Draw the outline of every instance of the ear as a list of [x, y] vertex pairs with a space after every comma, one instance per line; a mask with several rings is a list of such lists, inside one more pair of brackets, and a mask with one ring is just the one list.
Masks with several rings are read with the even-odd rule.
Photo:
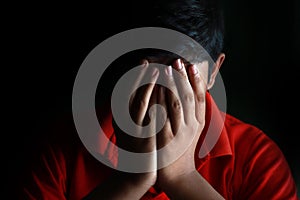
[[223, 63], [225, 59], [225, 54], [223, 53], [221, 53], [214, 64], [214, 65], [211, 72], [209, 81], [207, 85], [207, 88], [208, 90], [212, 88], [215, 82], [215, 80], [220, 68]]

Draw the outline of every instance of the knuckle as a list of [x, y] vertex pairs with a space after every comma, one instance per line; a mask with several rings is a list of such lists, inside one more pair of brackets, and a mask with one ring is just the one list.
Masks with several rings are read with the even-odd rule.
[[190, 92], [188, 93], [183, 94], [183, 100], [186, 102], [193, 102], [194, 100], [194, 94]]
[[180, 72], [181, 78], [181, 79], [185, 81], [186, 80], [188, 80], [188, 77], [186, 73], [184, 72]]
[[173, 101], [172, 104], [172, 108], [175, 110], [180, 111], [181, 107], [181, 104], [179, 100], [177, 99]]
[[196, 96], [197, 101], [200, 102], [204, 102], [205, 100], [205, 94], [201, 93], [198, 93]]
[[[136, 108], [142, 109], [143, 108], [147, 105], [147, 102], [143, 99], [139, 101], [138, 101], [137, 105], [138, 104]], [[134, 105], [133, 107], [135, 107]]]

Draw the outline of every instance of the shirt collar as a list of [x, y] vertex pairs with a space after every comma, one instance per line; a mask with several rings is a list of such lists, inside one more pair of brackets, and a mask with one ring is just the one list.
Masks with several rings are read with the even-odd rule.
[[205, 120], [206, 118], [205, 126], [201, 134], [195, 153], [196, 167], [205, 160], [212, 158], [229, 155], [232, 155], [232, 151], [227, 132], [225, 125], [224, 127], [225, 122], [226, 114], [220, 111], [212, 97], [208, 91], [206, 94], [206, 113]]

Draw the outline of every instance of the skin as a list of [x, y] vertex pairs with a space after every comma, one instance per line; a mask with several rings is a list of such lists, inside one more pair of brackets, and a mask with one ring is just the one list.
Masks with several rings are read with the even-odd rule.
[[[161, 73], [156, 69], [148, 68], [149, 62], [156, 62], [145, 60], [143, 62], [144, 66], [136, 83], [137, 84], [147, 75], [152, 74], [150, 78], [152, 83], [138, 89], [131, 99], [129, 108], [132, 118], [137, 125], [146, 125], [150, 120], [148, 113], [150, 107], [154, 104], [159, 104], [167, 110], [166, 116], [160, 116], [164, 114], [153, 109], [150, 113], [151, 119], [166, 117], [167, 121], [162, 129], [159, 133], [152, 137], [146, 138], [135, 138], [126, 134], [122, 134], [122, 130], [115, 129], [118, 144], [120, 147], [133, 152], [150, 152], [165, 146], [178, 135], [175, 145], [171, 146], [167, 149], [166, 153], [159, 158], [155, 155], [146, 161], [149, 166], [157, 165], [157, 159], [164, 160], [181, 146], [189, 139], [195, 137], [191, 144], [183, 154], [173, 163], [161, 169], [147, 173], [133, 173], [117, 172], [109, 179], [104, 183], [100, 185], [84, 199], [139, 199], [153, 186], [164, 191], [171, 199], [225, 199], [196, 171], [194, 160], [194, 154], [197, 143], [205, 124], [205, 92], [212, 87], [219, 69], [225, 58], [225, 54], [220, 54], [214, 66], [208, 83], [208, 62], [203, 62], [188, 66], [185, 66], [181, 60], [175, 60], [172, 65], [166, 68], [165, 73]], [[169, 88], [173, 88], [180, 98], [179, 101], [174, 94], [165, 88], [154, 84], [160, 75], [165, 78]], [[179, 72], [180, 76], [178, 80], [174, 78], [171, 68]], [[154, 122], [150, 131], [156, 133], [156, 126]], [[143, 133], [137, 128], [136, 133], [138, 135]]]

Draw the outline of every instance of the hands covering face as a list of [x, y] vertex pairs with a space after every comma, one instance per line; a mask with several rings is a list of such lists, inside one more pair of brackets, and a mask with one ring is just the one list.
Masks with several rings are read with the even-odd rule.
[[[153, 172], [152, 181], [164, 187], [181, 176], [195, 171], [194, 154], [197, 143], [205, 124], [205, 106], [206, 84], [198, 68], [200, 66], [192, 65], [187, 66], [179, 59], [161, 71], [154, 67], [149, 67], [149, 62], [144, 59], [142, 69], [136, 81], [137, 86], [144, 79], [148, 79], [150, 84], [144, 85], [137, 90], [131, 98], [129, 108], [132, 119], [138, 125], [136, 129], [135, 137], [129, 136], [116, 128], [116, 134], [117, 140], [120, 147], [132, 152], [143, 153], [157, 151], [166, 146], [166, 151], [162, 154], [155, 154], [144, 164], [151, 165], [155, 165], [166, 162], [175, 153], [179, 151], [185, 150], [183, 154], [171, 164], [163, 168]], [[155, 123], [151, 123], [150, 129], [146, 129], [152, 133], [144, 133], [140, 127], [149, 124], [150, 120], [155, 120]], [[165, 80], [167, 87], [155, 84], [159, 77]], [[165, 112], [155, 108], [151, 108], [154, 104], [158, 104], [164, 108]], [[162, 120], [166, 120], [162, 129], [158, 130], [158, 124], [162, 123]], [[144, 134], [152, 135], [151, 137], [143, 138]]]

